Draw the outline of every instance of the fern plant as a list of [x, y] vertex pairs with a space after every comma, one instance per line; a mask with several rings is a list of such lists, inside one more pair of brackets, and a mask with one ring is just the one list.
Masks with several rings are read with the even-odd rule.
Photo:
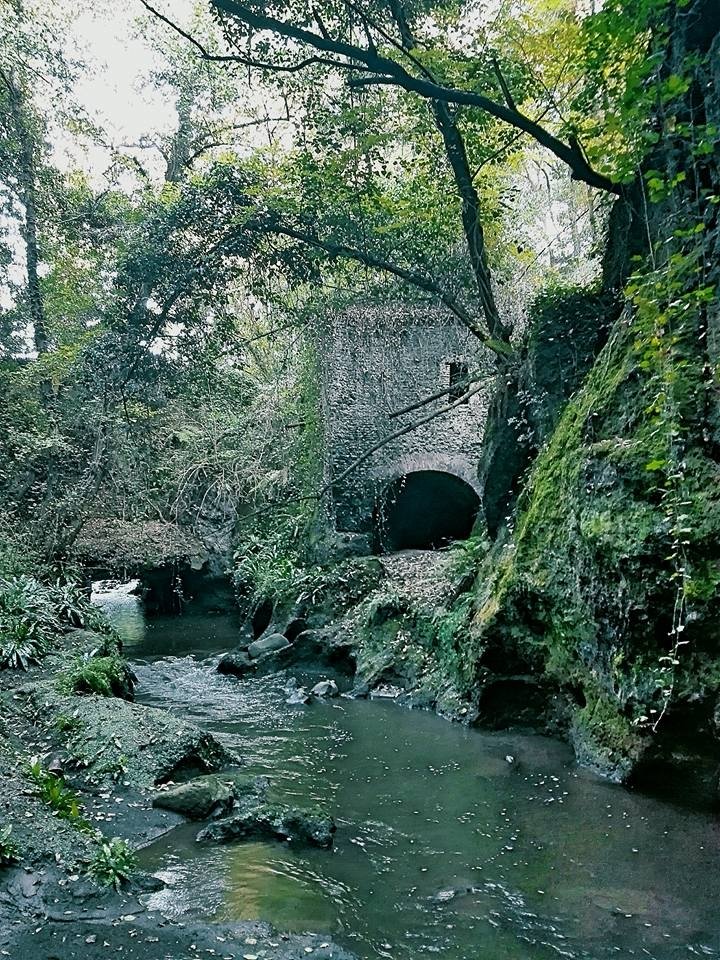
[[116, 837], [109, 840], [102, 838], [99, 843], [98, 848], [88, 868], [87, 874], [101, 886], [110, 886], [119, 892], [123, 884], [128, 882], [137, 864], [136, 856], [126, 841], [120, 838]]
[[85, 823], [80, 818], [80, 806], [77, 794], [66, 786], [62, 777], [58, 776], [43, 768], [41, 761], [38, 757], [32, 757], [28, 767], [28, 776], [35, 785], [38, 797], [55, 811], [60, 818], [81, 823]]
[[59, 579], [49, 586], [30, 576], [21, 575], [7, 579], [0, 579], [0, 667], [27, 669], [30, 664], [37, 663], [59, 634], [69, 627], [89, 627], [114, 639], [114, 635], [105, 617], [88, 599], [77, 584]]
[[104, 656], [87, 656], [79, 659], [58, 679], [58, 687], [62, 693], [93, 694], [106, 697], [121, 696], [130, 696], [132, 688], [131, 675], [123, 658], [115, 654]]

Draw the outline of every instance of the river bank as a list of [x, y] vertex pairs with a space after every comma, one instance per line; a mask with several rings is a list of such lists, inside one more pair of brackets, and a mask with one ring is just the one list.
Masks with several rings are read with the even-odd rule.
[[[624, 789], [577, 767], [570, 749], [560, 741], [521, 731], [489, 732], [443, 721], [434, 712], [398, 709], [397, 699], [332, 699], [290, 703], [299, 686], [309, 686], [323, 668], [306, 671], [302, 664], [240, 677], [218, 674], [218, 664], [240, 629], [233, 615], [147, 619], [133, 595], [113, 593], [102, 602], [125, 640], [125, 654], [135, 675], [135, 701], [58, 692], [56, 676], [77, 660], [77, 645], [91, 638], [69, 634], [62, 652], [26, 674], [4, 671], [2, 695], [7, 734], [15, 727], [15, 761], [6, 760], [1, 803], [13, 815], [25, 854], [21, 865], [4, 870], [5, 892], [1, 900], [3, 948], [11, 956], [100, 958], [112, 951], [141, 960], [164, 956], [194, 960], [199, 956], [291, 958], [314, 956], [408, 959], [441, 954], [452, 960], [484, 955], [541, 960], [558, 952], [576, 958], [633, 957], [643, 949], [659, 960], [695, 953], [719, 956], [716, 868], [720, 839], [717, 822], [703, 813], [678, 808]], [[190, 757], [197, 766], [181, 778], [217, 767], [221, 779], [266, 780], [271, 803], [285, 807], [321, 807], [338, 821], [332, 851], [255, 835], [237, 844], [197, 843], [203, 825], [151, 804], [167, 788], [156, 784]], [[94, 847], [86, 832], [58, 817], [36, 796], [16, 758], [34, 753], [66, 765], [66, 784], [80, 795], [84, 819], [138, 848], [138, 868], [120, 893], [99, 889], [84, 876]], [[84, 760], [78, 770], [68, 761], [71, 756]]]
[[[0, 760], [4, 772], [0, 784], [2, 827], [12, 827], [4, 849], [8, 861], [2, 870], [0, 901], [0, 948], [5, 956], [22, 958], [81, 957], [90, 960], [115, 952], [140, 960], [168, 956], [183, 960], [210, 954], [230, 958], [252, 955], [290, 960], [311, 956], [341, 959], [351, 956], [321, 935], [279, 935], [267, 923], [208, 924], [199, 919], [188, 922], [172, 920], [147, 906], [147, 894], [163, 887], [162, 881], [133, 866], [127, 882], [105, 885], [90, 877], [101, 847], [117, 837], [134, 852], [186, 821], [183, 815], [155, 806], [159, 786], [214, 771], [237, 771], [239, 760], [210, 734], [169, 712], [132, 701], [133, 676], [103, 635], [84, 630], [70, 630], [43, 663], [27, 670], [0, 672]], [[99, 651], [118, 664], [127, 684], [109, 697], [68, 689], [67, 678], [76, 675], [79, 662], [100, 663]]]

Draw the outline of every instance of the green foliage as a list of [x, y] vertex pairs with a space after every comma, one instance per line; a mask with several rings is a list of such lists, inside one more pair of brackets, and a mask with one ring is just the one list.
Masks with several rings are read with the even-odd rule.
[[116, 837], [109, 840], [102, 838], [98, 841], [98, 846], [87, 871], [89, 876], [99, 885], [112, 887], [119, 892], [124, 884], [130, 881], [132, 873], [137, 868], [137, 857], [125, 840]]
[[449, 573], [455, 578], [462, 580], [470, 576], [474, 577], [481, 561], [488, 551], [489, 547], [487, 539], [480, 535], [473, 535], [467, 539], [455, 542], [451, 545], [450, 550], [452, 557], [452, 562]]
[[61, 628], [61, 620], [49, 590], [33, 577], [22, 576], [0, 582], [0, 666], [27, 669], [31, 663], [36, 663]]
[[259, 511], [243, 524], [239, 550], [235, 554], [234, 581], [240, 592], [253, 606], [264, 599], [278, 600], [310, 595], [322, 588], [323, 573], [320, 567], [307, 561], [307, 544], [322, 495], [323, 441], [319, 392], [319, 373], [316, 356], [310, 346], [304, 346], [298, 357], [289, 382], [275, 402], [271, 456], [265, 463], [265, 475], [256, 493], [260, 501]]
[[0, 667], [27, 669], [31, 663], [37, 663], [44, 653], [52, 646], [59, 634], [69, 627], [90, 627], [108, 632], [110, 628], [103, 616], [76, 584], [58, 578], [50, 586], [33, 577], [23, 574], [6, 579], [0, 579]]
[[234, 580], [237, 587], [244, 593], [249, 595], [251, 604], [266, 598], [273, 600], [284, 598], [299, 589], [304, 574], [296, 555], [291, 554], [292, 542], [283, 535], [283, 531], [277, 531], [274, 537], [261, 538], [251, 535], [244, 541], [241, 552], [236, 553], [235, 560]]
[[37, 795], [46, 804], [61, 818], [72, 822], [81, 827], [85, 828], [87, 824], [81, 819], [79, 798], [75, 792], [65, 786], [64, 779], [43, 768], [40, 758], [34, 757], [30, 760], [27, 772], [29, 779], [34, 783]]
[[55, 718], [53, 723], [56, 730], [61, 733], [73, 734], [79, 731], [82, 727], [82, 722], [79, 717], [74, 716], [70, 716], [66, 714], [58, 714]]
[[588, 704], [576, 713], [576, 732], [607, 757], [637, 756], [638, 736], [657, 728], [666, 712], [697, 685], [699, 675], [717, 678], [716, 661], [703, 633], [712, 631], [720, 600], [716, 545], [720, 530], [718, 467], [707, 446], [707, 394], [714, 386], [703, 344], [707, 308], [717, 290], [705, 281], [703, 262], [708, 253], [693, 225], [704, 217], [681, 177], [664, 190], [656, 190], [668, 235], [654, 245], [649, 261], [640, 263], [626, 290], [629, 302], [580, 390], [571, 398], [533, 468], [521, 499], [511, 542], [495, 546], [478, 575], [472, 642], [465, 652], [469, 668], [489, 645], [501, 644], [532, 669], [543, 668], [557, 682], [583, 690]]
[[127, 692], [128, 684], [128, 668], [125, 660], [116, 654], [105, 656], [85, 656], [79, 659], [58, 678], [58, 687], [62, 692], [72, 694], [91, 694], [108, 697], [121, 696]]
[[19, 848], [12, 835], [12, 824], [7, 824], [0, 828], [0, 867], [11, 865], [19, 860]]
[[576, 713], [573, 719], [573, 736], [580, 750], [590, 750], [595, 763], [607, 763], [609, 768], [618, 763], [622, 766], [639, 756], [641, 749], [641, 739], [635, 725], [619, 711], [616, 703], [600, 691], [593, 689], [592, 680], [586, 686], [587, 704]]
[[17, 525], [11, 514], [0, 508], [0, 579], [7, 580], [37, 570], [41, 565], [40, 557], [35, 553], [30, 543], [18, 535]]

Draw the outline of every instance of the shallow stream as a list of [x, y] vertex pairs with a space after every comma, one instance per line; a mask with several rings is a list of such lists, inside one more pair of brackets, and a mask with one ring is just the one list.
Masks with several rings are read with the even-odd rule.
[[175, 918], [266, 919], [281, 930], [327, 932], [362, 958], [477, 960], [567, 958], [720, 956], [720, 825], [712, 818], [626, 791], [577, 768], [567, 745], [539, 736], [480, 732], [386, 702], [341, 699], [306, 707], [286, 706], [288, 676], [241, 680], [215, 673], [218, 655], [236, 644], [238, 624], [223, 616], [144, 620], [136, 600], [126, 593], [110, 592], [99, 597], [123, 635], [139, 679], [138, 700], [185, 716], [207, 729], [242, 756], [248, 773], [269, 776], [274, 798], [302, 805], [320, 804], [336, 817], [338, 828], [334, 850], [294, 849], [278, 843], [196, 844], [197, 825], [181, 826], [142, 852], [142, 864], [169, 883], [151, 902]]

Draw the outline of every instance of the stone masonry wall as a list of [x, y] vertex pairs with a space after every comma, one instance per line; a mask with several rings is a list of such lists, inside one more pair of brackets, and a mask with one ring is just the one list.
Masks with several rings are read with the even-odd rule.
[[[491, 369], [487, 351], [452, 315], [429, 308], [395, 304], [381, 307], [354, 308], [327, 318], [318, 340], [325, 436], [325, 482], [340, 475], [354, 460], [385, 437], [450, 402], [447, 395], [409, 414], [391, 419], [390, 414], [449, 386], [450, 363], [466, 363], [471, 373]], [[366, 534], [371, 530], [375, 499], [393, 480], [417, 470], [438, 470], [460, 477], [480, 493], [477, 470], [488, 406], [489, 386], [458, 407], [382, 447], [334, 489], [333, 506], [337, 530]]]

